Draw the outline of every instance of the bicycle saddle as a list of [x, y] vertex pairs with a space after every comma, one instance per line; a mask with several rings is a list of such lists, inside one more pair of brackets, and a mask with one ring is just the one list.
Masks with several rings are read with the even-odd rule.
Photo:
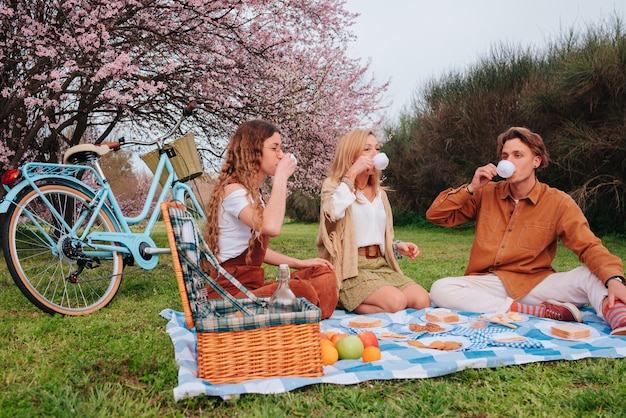
[[70, 147], [65, 153], [63, 162], [66, 164], [76, 164], [81, 165], [99, 159], [103, 155], [107, 154], [112, 149], [107, 145], [84, 144], [80, 144], [75, 146]]

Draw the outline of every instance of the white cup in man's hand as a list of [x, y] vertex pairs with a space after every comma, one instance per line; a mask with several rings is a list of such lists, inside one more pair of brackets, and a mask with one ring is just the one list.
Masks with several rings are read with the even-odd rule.
[[373, 161], [374, 161], [374, 165], [377, 170], [383, 170], [387, 167], [389, 163], [389, 159], [386, 154], [381, 152], [374, 156]]
[[289, 153], [291, 154], [289, 155], [291, 159], [295, 164], [297, 167], [298, 161], [294, 154], [293, 153]]
[[500, 177], [505, 178], [505, 179], [510, 177], [514, 172], [515, 168], [514, 164], [507, 160], [502, 160], [498, 163], [497, 168], [497, 173]]

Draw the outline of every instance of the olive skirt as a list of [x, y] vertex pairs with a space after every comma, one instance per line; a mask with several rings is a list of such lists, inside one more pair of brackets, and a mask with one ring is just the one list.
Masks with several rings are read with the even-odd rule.
[[343, 280], [339, 296], [338, 308], [348, 311], [352, 311], [358, 307], [362, 302], [379, 289], [385, 286], [393, 286], [401, 290], [403, 290], [416, 282], [410, 278], [390, 268], [387, 263], [384, 257], [378, 257], [373, 259], [369, 259], [364, 256], [359, 256], [358, 265], [358, 275], [354, 277]]

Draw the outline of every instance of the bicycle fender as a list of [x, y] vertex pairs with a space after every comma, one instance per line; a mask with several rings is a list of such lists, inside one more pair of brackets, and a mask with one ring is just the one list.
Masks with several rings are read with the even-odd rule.
[[[95, 194], [95, 191], [84, 183], [77, 179], [71, 177], [53, 176], [49, 176], [45, 177], [37, 178], [35, 180], [39, 185], [43, 183], [51, 183], [60, 184], [66, 186], [73, 187], [92, 196]], [[24, 190], [32, 188], [32, 186], [28, 181], [22, 181], [8, 191], [8, 192], [0, 201], [0, 213], [7, 213], [7, 212]]]

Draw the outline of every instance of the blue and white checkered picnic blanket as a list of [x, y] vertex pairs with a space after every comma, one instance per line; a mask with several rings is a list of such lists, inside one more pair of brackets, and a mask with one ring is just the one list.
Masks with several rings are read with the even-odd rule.
[[[576, 341], [565, 340], [554, 338], [545, 333], [546, 320], [530, 317], [528, 321], [520, 323], [516, 333], [527, 338], [524, 342], [497, 344], [491, 338], [494, 333], [510, 332], [510, 329], [495, 325], [485, 329], [474, 330], [460, 324], [449, 330], [445, 335], [463, 336], [471, 343], [459, 351], [417, 350], [405, 341], [393, 341], [381, 340], [382, 360], [365, 364], [360, 360], [342, 360], [324, 368], [324, 375], [317, 378], [305, 378], [291, 377], [250, 380], [236, 384], [212, 384], [197, 378], [196, 331], [186, 329], [183, 313], [167, 309], [160, 314], [168, 320], [166, 330], [174, 343], [176, 361], [179, 369], [179, 384], [174, 390], [174, 398], [178, 400], [199, 395], [220, 396], [226, 399], [235, 394], [254, 393], [268, 394], [285, 392], [301, 387], [318, 383], [353, 384], [370, 380], [413, 379], [437, 377], [470, 368], [489, 368], [527, 363], [560, 360], [575, 360], [591, 357], [620, 358], [626, 357], [626, 338], [609, 336], [610, 328], [587, 307], [582, 309], [585, 324], [593, 328], [592, 338]], [[419, 322], [427, 310], [406, 310], [393, 314], [380, 314], [372, 315], [390, 322], [385, 328], [391, 332], [398, 332], [409, 323]], [[321, 321], [321, 331], [351, 332], [340, 324], [345, 319], [356, 315], [337, 310], [330, 319]], [[463, 315], [476, 315], [472, 313], [459, 312]]]

